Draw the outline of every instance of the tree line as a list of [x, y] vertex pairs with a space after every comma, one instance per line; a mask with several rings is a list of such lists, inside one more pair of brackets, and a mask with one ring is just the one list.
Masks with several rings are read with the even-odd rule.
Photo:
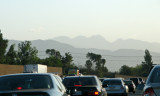
[[60, 55], [62, 54], [57, 50], [53, 49], [46, 49], [46, 54], [49, 56], [45, 58], [43, 59], [42, 59], [38, 57], [38, 49], [37, 51], [36, 47], [32, 47], [32, 45], [31, 41], [25, 41], [18, 44], [18, 49], [16, 52], [15, 48], [15, 44], [11, 44], [13, 45], [9, 46], [9, 49], [6, 53], [6, 50], [8, 46], [8, 40], [3, 38], [3, 35], [0, 31], [0, 64], [4, 64], [17, 65], [36, 64], [44, 64], [51, 67], [62, 67], [63, 74], [67, 74], [69, 69], [75, 68], [77, 69], [78, 67], [71, 61], [73, 61], [73, 57], [72, 56], [69, 52], [67, 54], [66, 52], [64, 56]]
[[8, 46], [8, 40], [3, 38], [3, 35], [0, 30], [0, 64], [20, 65], [31, 64], [44, 64], [51, 67], [62, 67], [63, 74], [66, 75], [67, 75], [69, 69], [79, 69], [82, 74], [89, 75], [96, 75], [99, 77], [114, 77], [116, 73], [117, 74], [126, 75], [140, 76], [144, 76], [144, 77], [148, 75], [149, 70], [153, 63], [152, 58], [152, 57], [149, 52], [149, 50], [145, 50], [145, 55], [144, 57], [145, 61], [135, 67], [130, 67], [126, 65], [124, 65], [120, 68], [119, 72], [109, 72], [106, 66], [106, 59], [105, 59], [99, 54], [92, 53], [88, 52], [86, 55], [87, 60], [86, 61], [85, 66], [81, 68], [79, 68], [73, 63], [73, 59], [72, 55], [68, 52], [63, 56], [61, 54], [58, 50], [52, 49], [46, 49], [45, 53], [49, 56], [43, 59], [42, 59], [38, 57], [38, 49], [37, 51], [36, 47], [32, 47], [32, 45], [31, 41], [25, 41], [18, 44], [18, 50], [15, 50], [15, 44], [11, 44], [13, 45], [9, 46], [9, 49], [6, 53], [6, 50]]
[[135, 67], [130, 67], [126, 65], [124, 65], [120, 68], [119, 73], [121, 75], [125, 75], [136, 76], [147, 77], [151, 68], [153, 65], [152, 56], [149, 51], [149, 50], [146, 49], [145, 52], [144, 58], [144, 62], [143, 62]]

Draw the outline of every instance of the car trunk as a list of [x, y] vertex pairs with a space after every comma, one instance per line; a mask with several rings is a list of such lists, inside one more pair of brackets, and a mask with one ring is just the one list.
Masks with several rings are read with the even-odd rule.
[[107, 85], [109, 86], [105, 89], [108, 91], [114, 91], [121, 90], [122, 86], [123, 85]]
[[34, 89], [32, 90], [17, 90], [13, 91], [15, 90], [11, 91], [2, 91], [0, 92], [0, 96], [50, 96], [44, 91], [48, 89]]
[[67, 87], [67, 93], [69, 93], [71, 95], [85, 95], [85, 96], [89, 94], [90, 92], [94, 92], [98, 91], [96, 86], [70, 86], [72, 87]]

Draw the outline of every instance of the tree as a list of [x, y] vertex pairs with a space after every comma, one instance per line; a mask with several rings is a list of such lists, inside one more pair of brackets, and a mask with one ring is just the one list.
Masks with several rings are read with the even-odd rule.
[[63, 63], [62, 65], [61, 57], [62, 57], [59, 51], [58, 51], [54, 49], [47, 49], [46, 52], [47, 55], [48, 53], [49, 57], [50, 58], [46, 58], [44, 62], [44, 64], [49, 65], [47, 66], [58, 67], [62, 67]]
[[120, 74], [123, 75], [131, 75], [132, 73], [131, 68], [129, 66], [125, 65], [123, 65], [120, 69]]
[[37, 63], [38, 58], [37, 55], [38, 51], [35, 47], [31, 47], [31, 45], [32, 45], [30, 41], [24, 41], [26, 42], [22, 42], [18, 44], [18, 61], [20, 65], [30, 64], [35, 63]]
[[15, 44], [12, 44], [9, 49], [6, 55], [6, 62], [4, 63], [8, 64], [15, 65], [17, 64], [16, 59], [17, 61], [17, 54], [14, 48], [15, 48]]
[[[90, 60], [92, 64], [95, 64], [95, 68], [96, 74], [97, 76], [102, 77], [104, 76], [104, 72], [107, 72], [105, 71], [109, 72], [108, 71], [107, 67], [105, 67], [106, 60], [101, 58], [103, 57], [99, 54], [89, 53], [87, 53], [86, 57]], [[88, 69], [87, 68], [87, 70], [88, 70]]]
[[4, 63], [5, 59], [4, 55], [5, 56], [6, 49], [8, 44], [8, 40], [4, 39], [3, 40], [3, 35], [2, 34], [0, 29], [0, 63]]
[[89, 60], [87, 60], [85, 65], [87, 69], [87, 74], [91, 74], [92, 62]]
[[141, 72], [143, 73], [142, 76], [146, 76], [144, 77], [148, 76], [150, 68], [151, 68], [153, 63], [151, 54], [150, 54], [149, 50], [146, 49], [145, 51], [145, 55], [144, 58], [145, 62], [142, 62], [142, 69], [140, 70], [144, 70]]
[[55, 56], [55, 49], [47, 49], [46, 51], [46, 55], [47, 54], [50, 56]]
[[145, 55], [144, 57], [145, 63], [149, 66], [147, 67], [152, 67], [153, 61], [152, 62], [152, 57], [149, 51], [149, 50], [146, 49], [145, 51]]
[[74, 68], [78, 68], [72, 63], [73, 59], [72, 55], [69, 53], [65, 53], [65, 55], [66, 56], [62, 57], [63, 68], [62, 66], [63, 70], [63, 74], [67, 74], [69, 69]]
[[52, 56], [51, 56], [47, 58], [46, 58], [43, 63], [44, 64], [48, 65], [46, 66], [57, 67], [62, 67], [63, 64], [62, 63], [61, 59], [58, 59]]
[[50, 56], [54, 56], [56, 58], [61, 59], [62, 56], [61, 56], [60, 52], [54, 49], [47, 49], [46, 51], [46, 55], [47, 54]]

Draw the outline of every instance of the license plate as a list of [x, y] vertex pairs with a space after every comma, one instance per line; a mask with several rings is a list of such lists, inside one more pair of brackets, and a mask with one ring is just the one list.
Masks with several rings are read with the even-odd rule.
[[75, 94], [72, 95], [82, 95], [82, 92], [80, 91], [76, 91]]

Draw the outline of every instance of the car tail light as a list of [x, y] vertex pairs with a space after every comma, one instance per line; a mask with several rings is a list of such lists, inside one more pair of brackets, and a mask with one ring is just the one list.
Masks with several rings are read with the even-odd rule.
[[96, 96], [99, 95], [99, 92], [97, 91], [93, 92], [88, 92], [88, 95]]
[[144, 96], [156, 96], [153, 89], [151, 87], [147, 89], [146, 89], [144, 93]]
[[18, 87], [15, 89], [19, 90], [22, 90], [22, 87]]

